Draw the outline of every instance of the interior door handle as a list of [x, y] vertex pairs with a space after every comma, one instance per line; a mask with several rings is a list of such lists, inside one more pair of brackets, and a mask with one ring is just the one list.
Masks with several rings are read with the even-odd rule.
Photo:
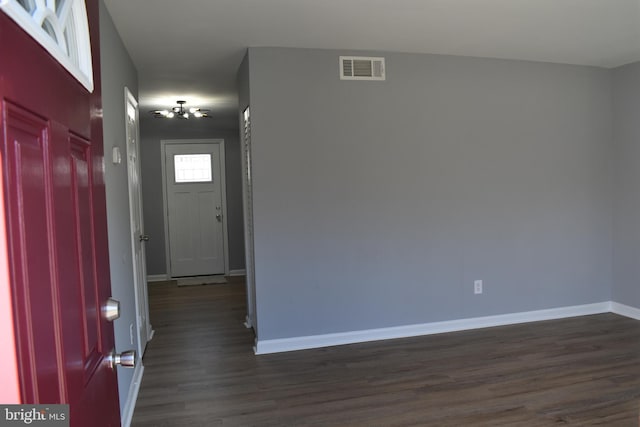
[[150, 237], [147, 235], [143, 234], [139, 236], [139, 240], [142, 242], [143, 241], [149, 241]]

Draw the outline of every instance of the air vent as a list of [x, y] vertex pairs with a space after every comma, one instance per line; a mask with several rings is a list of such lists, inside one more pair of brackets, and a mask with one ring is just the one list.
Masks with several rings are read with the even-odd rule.
[[385, 58], [381, 57], [366, 57], [340, 56], [340, 78], [343, 80], [385, 80]]

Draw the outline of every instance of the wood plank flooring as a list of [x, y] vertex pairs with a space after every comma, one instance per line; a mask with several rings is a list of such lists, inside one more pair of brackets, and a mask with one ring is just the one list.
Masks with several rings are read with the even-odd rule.
[[611, 314], [607, 314], [470, 331], [259, 356], [252, 353], [253, 334], [242, 325], [246, 312], [243, 282], [182, 288], [169, 284], [149, 285], [151, 318], [156, 333], [144, 357], [145, 371], [132, 426], [533, 426], [572, 425], [637, 426], [640, 394], [640, 322]]

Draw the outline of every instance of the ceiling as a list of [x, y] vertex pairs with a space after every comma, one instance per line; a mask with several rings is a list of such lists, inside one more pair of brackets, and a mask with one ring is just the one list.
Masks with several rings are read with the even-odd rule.
[[640, 0], [170, 0], [105, 0], [106, 5], [139, 73], [139, 100], [142, 111], [172, 107], [179, 98], [193, 105], [210, 109], [219, 127], [232, 128], [237, 126], [237, 100], [234, 76], [248, 46], [266, 46], [375, 50], [504, 58], [609, 67], [614, 67], [640, 60]]

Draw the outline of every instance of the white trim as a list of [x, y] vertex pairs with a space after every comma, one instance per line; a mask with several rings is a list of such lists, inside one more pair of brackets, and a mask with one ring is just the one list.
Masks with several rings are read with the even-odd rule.
[[166, 160], [166, 151], [165, 142], [161, 139], [161, 174], [162, 180], [163, 216], [164, 234], [163, 238], [165, 249], [165, 258], [166, 280], [170, 280], [172, 276], [171, 271], [171, 266], [170, 249], [168, 245], [169, 236], [169, 232], [167, 208], [167, 201], [166, 168], [165, 164]]
[[[146, 260], [146, 252], [145, 243], [140, 240], [140, 234], [144, 234], [144, 225], [142, 201], [142, 188], [140, 156], [139, 117], [139, 108], [137, 100], [128, 88], [124, 86], [124, 110], [127, 180], [129, 207], [131, 254], [136, 315], [136, 328], [138, 339], [138, 353], [142, 355], [148, 341], [152, 328], [150, 321], [147, 285]], [[140, 260], [136, 254], [138, 247], [140, 251]], [[129, 113], [132, 108], [133, 114]]]
[[158, 282], [170, 280], [166, 274], [161, 274], [159, 275], [148, 275], [147, 278], [147, 282]]
[[122, 426], [125, 427], [129, 427], [131, 423], [133, 416], [136, 403], [139, 392], [144, 370], [144, 367], [141, 361], [135, 366], [135, 368], [128, 395], [127, 400], [124, 406], [123, 411], [121, 418]]
[[251, 140], [251, 127], [250, 106], [246, 106], [241, 116], [241, 129], [240, 133], [241, 141], [242, 186], [243, 208], [244, 241], [245, 245], [245, 280], [247, 300], [247, 318], [257, 335], [256, 293], [255, 278], [254, 233], [252, 183]]
[[230, 270], [228, 274], [228, 276], [232, 277], [233, 276], [245, 276], [246, 274], [246, 270], [244, 269], [237, 269], [233, 270]]
[[212, 140], [219, 144], [220, 150], [219, 158], [221, 177], [221, 194], [223, 229], [223, 239], [224, 261], [224, 271], [225, 275], [229, 275], [229, 253], [228, 230], [228, 208], [226, 188], [227, 188], [226, 181], [226, 144], [224, 139], [220, 139], [218, 140]]
[[611, 310], [611, 303], [607, 301], [599, 303], [507, 314], [410, 325], [339, 333], [266, 340], [256, 340], [254, 351], [256, 355], [340, 345], [372, 341], [402, 338], [484, 328], [491, 327], [579, 316], [606, 313]]
[[244, 325], [247, 329], [249, 329], [253, 328], [253, 322], [250, 316], [248, 315], [246, 315]]
[[611, 307], [610, 312], [623, 316], [631, 318], [636, 320], [640, 320], [640, 308], [633, 307], [619, 303], [615, 302], [611, 302]]
[[[94, 89], [89, 27], [85, 2], [81, 0], [74, 0], [71, 6], [74, 22], [73, 31], [77, 34], [74, 40], [77, 44], [78, 65], [74, 63], [62, 46], [57, 43], [39, 26], [34, 17], [38, 18], [40, 23], [46, 17], [53, 14], [48, 7], [44, 11], [39, 7], [37, 14], [33, 17], [28, 13], [14, 0], [0, 0], [0, 9], [4, 12], [38, 43], [58, 62], [80, 83], [91, 93]], [[64, 37], [61, 32], [62, 28], [53, 28], [63, 43]]]
[[221, 199], [222, 207], [224, 266], [224, 274], [229, 276], [229, 259], [228, 236], [228, 218], [226, 184], [226, 153], [225, 140], [221, 138], [213, 139], [179, 139], [161, 140], [161, 163], [162, 183], [164, 234], [166, 268], [168, 277], [172, 279], [169, 234], [168, 211], [166, 168], [165, 164], [166, 160], [166, 147], [170, 144], [218, 144], [220, 148], [220, 155], [219, 159], [220, 163], [221, 183]]

